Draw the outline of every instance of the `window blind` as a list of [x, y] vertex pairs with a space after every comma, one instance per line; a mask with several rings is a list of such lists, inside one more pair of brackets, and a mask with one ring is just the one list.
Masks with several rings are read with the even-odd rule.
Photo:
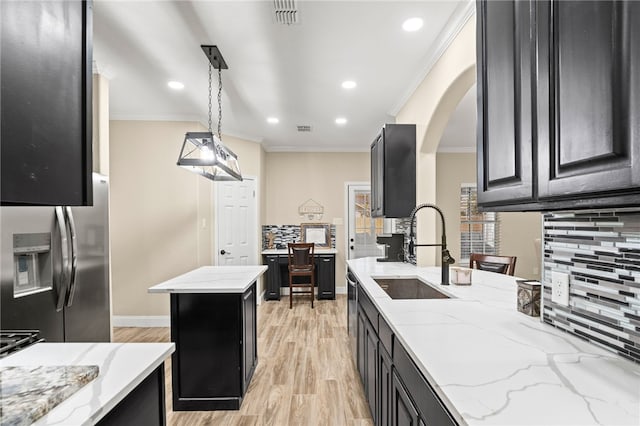
[[461, 249], [460, 264], [464, 266], [469, 266], [470, 253], [499, 254], [500, 231], [498, 214], [494, 212], [479, 212], [477, 206], [477, 190], [475, 185], [463, 184], [460, 190], [460, 223]]

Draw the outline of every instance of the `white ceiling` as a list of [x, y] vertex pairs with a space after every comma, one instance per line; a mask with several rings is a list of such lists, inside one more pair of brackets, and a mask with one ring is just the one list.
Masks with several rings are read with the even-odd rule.
[[[384, 122], [392, 122], [394, 116], [456, 33], [473, 12], [473, 2], [468, 0], [428, 1], [297, 1], [300, 23], [288, 26], [276, 23], [272, 1], [96, 1], [94, 5], [94, 59], [98, 70], [110, 79], [110, 113], [112, 119], [174, 120], [197, 120], [207, 125], [208, 60], [200, 48], [201, 44], [217, 44], [230, 69], [222, 71], [223, 105], [222, 133], [261, 142], [267, 151], [365, 151]], [[403, 32], [401, 25], [408, 18], [417, 16], [424, 19], [424, 28], [414, 33]], [[174, 91], [167, 87], [168, 80], [177, 80], [186, 84], [183, 91]], [[341, 82], [348, 79], [357, 81], [357, 88], [348, 91], [341, 88]], [[297, 133], [296, 125], [312, 125], [311, 133]], [[213, 125], [215, 131], [217, 116], [215, 77]], [[274, 115], [281, 120], [277, 125], [268, 124], [265, 119]], [[339, 127], [333, 120], [344, 116], [349, 122]]]

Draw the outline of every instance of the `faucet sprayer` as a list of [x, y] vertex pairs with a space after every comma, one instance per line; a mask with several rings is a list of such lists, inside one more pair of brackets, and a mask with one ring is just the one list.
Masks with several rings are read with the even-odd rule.
[[[441, 247], [441, 285], [449, 285], [449, 265], [455, 263], [455, 260], [447, 249], [446, 242], [446, 230], [444, 216], [440, 208], [432, 204], [420, 204], [414, 208], [410, 215], [411, 219], [410, 225], [409, 244], [409, 255], [413, 256], [415, 252], [415, 247], [433, 246], [437, 246]], [[431, 208], [437, 211], [441, 219], [442, 231], [441, 244], [418, 244], [414, 242], [415, 237], [414, 230], [415, 219], [417, 212], [424, 208]]]

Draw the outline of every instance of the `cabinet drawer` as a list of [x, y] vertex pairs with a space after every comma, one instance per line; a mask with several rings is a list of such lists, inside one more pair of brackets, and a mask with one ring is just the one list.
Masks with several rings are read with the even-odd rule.
[[397, 345], [393, 354], [393, 359], [394, 365], [402, 382], [413, 399], [419, 412], [421, 417], [427, 420], [427, 423], [440, 426], [451, 425], [458, 425], [443, 405], [427, 381], [401, 345]]
[[393, 354], [393, 331], [383, 317], [380, 314], [378, 322], [378, 329], [379, 339], [381, 343], [389, 354]]
[[362, 308], [375, 330], [378, 334], [378, 310], [373, 303], [361, 286], [358, 286], [358, 293], [357, 297], [358, 303]]

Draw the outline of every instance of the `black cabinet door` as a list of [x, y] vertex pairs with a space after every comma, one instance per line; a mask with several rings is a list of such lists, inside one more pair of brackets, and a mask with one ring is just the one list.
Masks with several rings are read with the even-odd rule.
[[0, 67], [2, 71], [0, 110], [1, 133], [0, 138], [0, 196], [2, 205], [92, 205], [92, 155], [91, 146], [92, 122], [92, 2], [68, 1], [48, 1], [28, 2], [0, 2]]
[[358, 307], [357, 316], [357, 334], [356, 332], [357, 340], [357, 367], [360, 377], [363, 386], [365, 386], [366, 380], [366, 337], [365, 324], [367, 320], [365, 315], [360, 307]]
[[318, 299], [335, 299], [335, 255], [321, 255], [316, 257], [315, 262], [316, 262], [317, 274]]
[[538, 110], [539, 132], [538, 154], [540, 166], [538, 177], [539, 195], [540, 199], [595, 197], [627, 193], [640, 190], [640, 27], [640, 3], [633, 1], [592, 1], [582, 2], [560, 1], [543, 1], [537, 3], [539, 57]]
[[532, 85], [535, 80], [532, 71], [532, 55], [534, 50], [530, 33], [533, 9], [532, 3], [528, 1], [483, 1], [477, 1], [477, 80], [478, 102], [477, 162], [478, 204], [485, 205], [532, 201], [534, 196], [533, 185], [534, 159], [532, 146], [534, 133]]
[[377, 373], [378, 367], [378, 337], [372, 325], [365, 319], [365, 331], [366, 335], [364, 345], [365, 343], [365, 395], [368, 401], [374, 423], [377, 424], [378, 401], [377, 397], [378, 377]]
[[391, 405], [392, 383], [392, 359], [380, 342], [378, 356], [378, 405], [377, 426], [391, 426]]
[[401, 218], [408, 217], [415, 206], [416, 181], [416, 127], [412, 124], [386, 124], [379, 135], [373, 142], [371, 146], [371, 191], [372, 217]]
[[418, 426], [418, 413], [416, 408], [409, 396], [402, 383], [395, 372], [392, 372], [391, 417], [391, 426]]
[[383, 175], [384, 177], [384, 142], [381, 134], [371, 145], [371, 209], [372, 217], [380, 217], [384, 215], [383, 208], [384, 186]]
[[246, 391], [251, 379], [257, 363], [257, 339], [256, 306], [256, 292], [255, 283], [243, 295], [243, 340], [242, 345], [243, 367], [243, 393]]
[[280, 267], [279, 256], [275, 255], [268, 255], [264, 257], [268, 268], [266, 274], [266, 285], [265, 300], [280, 300], [280, 290], [281, 276]]

